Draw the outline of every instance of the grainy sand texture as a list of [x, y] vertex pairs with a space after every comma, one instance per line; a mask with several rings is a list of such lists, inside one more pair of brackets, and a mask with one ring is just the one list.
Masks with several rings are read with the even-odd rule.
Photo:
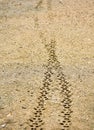
[[94, 130], [94, 0], [0, 0], [0, 130]]

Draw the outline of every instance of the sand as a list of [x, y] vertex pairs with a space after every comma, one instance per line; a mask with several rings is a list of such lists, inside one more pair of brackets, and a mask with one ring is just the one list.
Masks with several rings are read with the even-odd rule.
[[[0, 0], [0, 130], [94, 130], [94, 1], [92, 0], [45, 0], [41, 1], [37, 0]], [[68, 108], [64, 108], [64, 101], [62, 104], [62, 100], [67, 96], [67, 101]], [[62, 114], [62, 111], [65, 115], [68, 110], [69, 115], [68, 119], [64, 119]], [[48, 88], [49, 89], [45, 90], [45, 84], [48, 83]], [[65, 90], [60, 86], [66, 86]], [[72, 94], [69, 97], [69, 91]], [[62, 124], [63, 119], [65, 123]], [[58, 76], [60, 79], [58, 80]], [[66, 125], [67, 122], [67, 128]]]

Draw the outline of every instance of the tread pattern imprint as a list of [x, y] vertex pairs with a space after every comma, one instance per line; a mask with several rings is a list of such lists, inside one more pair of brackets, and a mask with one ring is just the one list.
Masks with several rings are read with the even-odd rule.
[[60, 66], [60, 62], [59, 62], [55, 53], [55, 40], [51, 40], [51, 41], [49, 44], [45, 45], [46, 50], [47, 48], [48, 56], [49, 56], [45, 71], [43, 80], [43, 84], [41, 88], [40, 89], [40, 94], [37, 101], [37, 106], [35, 107], [34, 108], [33, 116], [28, 119], [28, 124], [30, 128], [30, 130], [70, 130], [71, 122], [71, 115], [72, 111], [71, 109], [72, 101], [71, 96], [72, 94], [70, 88], [71, 85], [69, 83], [65, 78], [65, 76], [62, 71], [62, 67]]

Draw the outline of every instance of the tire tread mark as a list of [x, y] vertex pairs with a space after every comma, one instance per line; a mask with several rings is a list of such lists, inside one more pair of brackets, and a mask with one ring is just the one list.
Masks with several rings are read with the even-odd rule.
[[49, 100], [49, 95], [48, 95], [51, 90], [50, 86], [53, 82], [51, 78], [54, 74], [53, 70], [56, 70], [57, 74], [56, 77], [59, 82], [58, 81], [59, 92], [62, 98], [60, 102], [61, 104], [62, 109], [59, 114], [58, 117], [59, 118], [58, 123], [60, 126], [61, 130], [68, 130], [70, 129], [71, 121], [71, 112], [72, 114], [71, 105], [71, 101], [72, 103], [71, 96], [71, 91], [69, 89], [70, 84], [68, 82], [65, 78], [65, 76], [62, 71], [62, 66], [61, 68], [60, 63], [57, 59], [57, 57], [55, 53], [55, 42], [53, 39], [50, 44], [45, 45], [46, 50], [47, 49], [49, 57], [48, 60], [48, 64], [46, 66], [46, 70], [44, 74], [43, 85], [40, 89], [40, 96], [38, 98], [38, 102], [37, 107], [34, 108], [34, 114], [33, 118], [31, 118], [29, 119], [30, 123], [29, 124], [31, 128], [31, 130], [41, 130], [45, 129], [43, 127], [45, 123], [43, 120], [43, 113], [45, 110], [45, 104], [43, 104], [47, 101], [45, 100]]

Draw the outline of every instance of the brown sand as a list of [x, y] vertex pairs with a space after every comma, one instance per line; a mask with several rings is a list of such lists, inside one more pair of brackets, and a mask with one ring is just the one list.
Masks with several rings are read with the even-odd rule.
[[[43, 85], [44, 74], [47, 70], [46, 66], [48, 62], [49, 57], [48, 52], [44, 45], [51, 44], [52, 39], [55, 43], [55, 51], [56, 57], [59, 62], [61, 69], [65, 76], [64, 77], [71, 86], [68, 86], [72, 94], [71, 99], [72, 103], [71, 105], [71, 109], [73, 112], [71, 115], [71, 124], [69, 129], [63, 128], [57, 123], [58, 117], [62, 109], [60, 101], [62, 97], [58, 92], [58, 87], [53, 80], [54, 89], [51, 89], [48, 95], [49, 100], [45, 101], [45, 109], [42, 114], [42, 118], [44, 122], [43, 129], [44, 130], [94, 130], [94, 1], [92, 0], [44, 0], [39, 2], [39, 0], [0, 0], [0, 130], [31, 130], [29, 119], [34, 116], [34, 108], [38, 106], [38, 97], [40, 97], [40, 90]], [[38, 128], [35, 130], [43, 130]]]

